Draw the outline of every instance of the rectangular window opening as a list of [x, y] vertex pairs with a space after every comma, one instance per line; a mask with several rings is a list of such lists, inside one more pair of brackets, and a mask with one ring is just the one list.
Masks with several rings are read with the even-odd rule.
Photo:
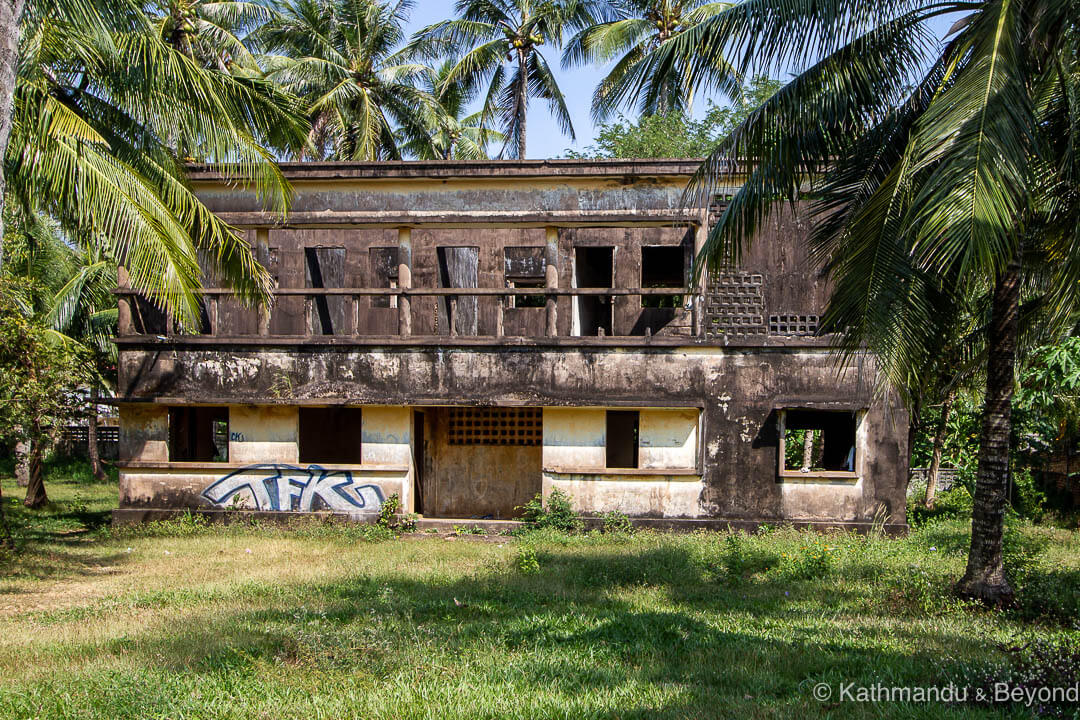
[[[685, 249], [681, 246], [642, 246], [641, 251], [641, 288], [685, 288], [687, 272]], [[678, 308], [682, 306], [683, 297], [680, 293], [670, 295], [661, 295], [641, 296], [641, 307], [664, 308]]]
[[[575, 287], [607, 289], [613, 287], [614, 269], [614, 247], [575, 247], [574, 270]], [[613, 306], [611, 295], [583, 295], [576, 298], [577, 324], [578, 336], [612, 335]]]
[[[372, 247], [369, 251], [369, 259], [374, 288], [398, 288], [399, 260], [399, 247]], [[397, 296], [372, 297], [372, 307], [395, 308], [399, 305]]]
[[[305, 279], [307, 288], [317, 289], [345, 288], [344, 278], [345, 268], [345, 248], [308, 247], [304, 249], [305, 257]], [[344, 298], [340, 296], [316, 295], [312, 304], [312, 329], [315, 334], [330, 335], [345, 333], [345, 305]]]
[[828, 411], [805, 409], [787, 409], [780, 411], [780, 425], [782, 433], [780, 459], [782, 475], [795, 476], [802, 475], [811, 476], [824, 473], [855, 473], [856, 463], [856, 434], [857, 420], [856, 413], [851, 411]]
[[229, 413], [227, 407], [182, 407], [169, 407], [169, 461], [204, 462], [229, 462]]
[[619, 411], [609, 410], [606, 414], [606, 464], [608, 468], [638, 468], [639, 432], [639, 411]]
[[328, 408], [300, 408], [299, 413], [298, 443], [299, 459], [300, 463], [329, 465], [340, 464], [362, 464], [362, 409], [353, 407], [330, 407]]

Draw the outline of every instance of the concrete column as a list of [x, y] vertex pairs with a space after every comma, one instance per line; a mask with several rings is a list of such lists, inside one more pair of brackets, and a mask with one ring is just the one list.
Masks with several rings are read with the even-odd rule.
[[692, 269], [697, 280], [692, 283], [691, 292], [691, 315], [692, 333], [696, 338], [703, 334], [702, 320], [703, 310], [703, 295], [707, 286], [707, 272], [703, 267], [699, 273], [698, 262], [708, 236], [709, 228], [708, 222], [709, 216], [709, 210], [707, 205], [701, 210], [700, 220], [695, 228], [694, 239], [694, 263]]
[[[256, 258], [260, 265], [268, 269], [270, 264], [269, 241], [269, 228], [258, 228], [255, 232], [255, 250]], [[258, 327], [260, 336], [268, 336], [270, 333], [271, 307], [261, 306], [258, 311]], [[216, 331], [216, 325], [214, 329]]]
[[[546, 229], [545, 266], [545, 288], [559, 288], [558, 272], [559, 264], [558, 228], [550, 226]], [[546, 299], [546, 334], [550, 337], [558, 336], [557, 317], [557, 297], [549, 294]]]
[[[129, 295], [120, 295], [118, 298], [118, 319], [117, 334], [120, 336], [130, 335], [134, 334], [134, 328], [132, 312], [132, 306], [136, 299]], [[119, 289], [125, 290], [130, 288], [130, 284], [128, 272], [124, 266], [118, 266], [117, 273], [117, 284]]]
[[[412, 261], [411, 228], [403, 227], [398, 229], [398, 245], [399, 253], [398, 276], [398, 288], [407, 289], [412, 287], [411, 269]], [[398, 296], [398, 328], [399, 336], [411, 336], [411, 298], [406, 294]]]

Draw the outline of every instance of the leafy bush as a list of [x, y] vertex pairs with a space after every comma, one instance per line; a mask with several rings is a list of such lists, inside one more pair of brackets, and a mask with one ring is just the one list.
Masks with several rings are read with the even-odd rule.
[[583, 526], [583, 522], [572, 508], [572, 497], [558, 489], [553, 489], [549, 495], [545, 504], [542, 493], [537, 493], [535, 497], [519, 508], [522, 512], [522, 520], [529, 528], [552, 529], [567, 533], [580, 531]]
[[781, 554], [778, 570], [780, 574], [791, 579], [812, 579], [824, 576], [830, 572], [834, 564], [837, 547], [817, 541], [803, 546], [794, 552]]
[[1012, 508], [1019, 515], [1037, 522], [1041, 521], [1045, 513], [1047, 498], [1046, 494], [1038, 487], [1034, 474], [1029, 468], [1023, 468], [1013, 473], [1012, 498]]
[[921, 497], [914, 497], [909, 499], [908, 514], [908, 523], [913, 527], [918, 527], [932, 520], [939, 519], [968, 518], [972, 515], [973, 499], [967, 488], [962, 485], [958, 485], [945, 492], [938, 494], [932, 509], [928, 509], [923, 505]]
[[535, 574], [540, 571], [540, 567], [535, 549], [530, 546], [523, 546], [518, 549], [517, 560], [517, 567], [524, 575]]
[[621, 512], [617, 511], [610, 511], [605, 513], [601, 516], [603, 524], [602, 529], [604, 533], [623, 533], [628, 534], [633, 532], [634, 528], [628, 516]]
[[396, 516], [401, 507], [400, 498], [395, 492], [385, 499], [380, 508], [377, 524], [386, 528], [394, 528], [397, 524], [397, 520]]
[[749, 565], [749, 559], [742, 539], [737, 534], [733, 533], [726, 536], [724, 540], [724, 548], [720, 557], [720, 565], [726, 577], [730, 579], [738, 579], [743, 577]]

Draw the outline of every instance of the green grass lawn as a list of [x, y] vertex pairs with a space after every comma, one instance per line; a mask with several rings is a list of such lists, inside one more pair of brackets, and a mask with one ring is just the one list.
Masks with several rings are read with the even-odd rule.
[[[786, 528], [750, 537], [724, 534], [538, 535], [522, 538], [417, 537], [387, 540], [356, 526], [213, 527], [187, 521], [115, 530], [107, 525], [117, 490], [108, 484], [50, 481], [51, 508], [33, 513], [22, 510], [18, 488], [6, 477], [2, 491], [22, 547], [0, 564], [0, 718], [408, 718], [999, 717], [1002, 709], [971, 705], [853, 703], [836, 699], [839, 684], [942, 685], [965, 665], [996, 662], [1000, 645], [1037, 635], [1076, 634], [1069, 617], [1080, 574], [1080, 534], [1025, 525], [1010, 532], [1010, 557], [1021, 566], [1033, 600], [1019, 610], [1000, 612], [963, 605], [947, 593], [966, 559], [966, 523], [942, 520], [901, 539], [800, 533]], [[832, 702], [816, 701], [811, 690], [822, 681], [834, 689]], [[1010, 705], [1008, 715], [1027, 718], [1028, 710]]]

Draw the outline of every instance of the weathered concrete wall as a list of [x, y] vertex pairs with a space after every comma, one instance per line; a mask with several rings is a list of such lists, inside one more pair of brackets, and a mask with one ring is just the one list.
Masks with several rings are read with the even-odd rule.
[[640, 411], [639, 442], [639, 467], [643, 469], [675, 469], [698, 468], [698, 439], [699, 411], [694, 409], [659, 410], [647, 409]]
[[120, 508], [211, 508], [272, 511], [330, 511], [358, 514], [370, 514], [378, 511], [386, 497], [394, 493], [401, 495], [408, 480], [407, 471], [352, 468], [341, 469], [312, 466], [303, 467], [284, 464], [256, 464], [245, 466], [226, 464], [216, 467], [206, 464], [180, 463], [170, 468], [126, 468], [120, 472]]
[[[284, 404], [347, 404], [454, 405], [466, 398], [478, 405], [514, 404], [543, 407], [552, 429], [561, 407], [622, 407], [685, 408], [686, 419], [695, 408], [702, 408], [703, 483], [698, 494], [696, 516], [773, 521], [791, 517], [825, 520], [848, 519], [869, 522], [881, 513], [902, 525], [907, 471], [907, 418], [903, 409], [875, 398], [872, 358], [861, 357], [843, 373], [837, 369], [834, 357], [821, 349], [727, 350], [720, 348], [514, 348], [455, 350], [413, 348], [364, 350], [322, 347], [318, 353], [272, 348], [239, 350], [229, 358], [211, 350], [176, 349], [166, 354], [151, 350], [126, 352], [121, 369], [132, 395], [212, 402], [214, 398], [234, 398], [233, 403], [271, 397]], [[785, 407], [860, 410], [857, 484], [778, 482], [776, 409]], [[574, 463], [594, 463], [602, 469], [603, 410], [578, 416], [582, 433], [561, 438], [553, 432], [545, 464], [554, 464], [561, 447], [591, 436], [581, 447], [594, 448], [574, 455]], [[652, 419], [643, 419], [647, 447], [653, 443]], [[675, 436], [668, 433], [670, 452], [675, 452]], [[646, 447], [647, 459], [656, 448]]]
[[120, 422], [119, 459], [121, 463], [133, 460], [153, 462], [165, 462], [169, 461], [168, 448], [168, 409], [162, 406], [144, 405], [121, 405], [118, 409]]
[[579, 469], [602, 470], [606, 464], [606, 411], [602, 408], [546, 408], [544, 412], [543, 443], [543, 463], [545, 470]]
[[229, 453], [230, 464], [287, 463], [297, 463], [297, 412], [295, 408], [276, 406], [232, 406], [229, 411], [229, 428], [230, 432]]
[[556, 488], [570, 495], [575, 510], [583, 514], [598, 515], [616, 510], [630, 517], [696, 519], [709, 516], [700, 503], [704, 485], [696, 476], [669, 476], [660, 474], [635, 476], [566, 474], [544, 472], [544, 494]]

